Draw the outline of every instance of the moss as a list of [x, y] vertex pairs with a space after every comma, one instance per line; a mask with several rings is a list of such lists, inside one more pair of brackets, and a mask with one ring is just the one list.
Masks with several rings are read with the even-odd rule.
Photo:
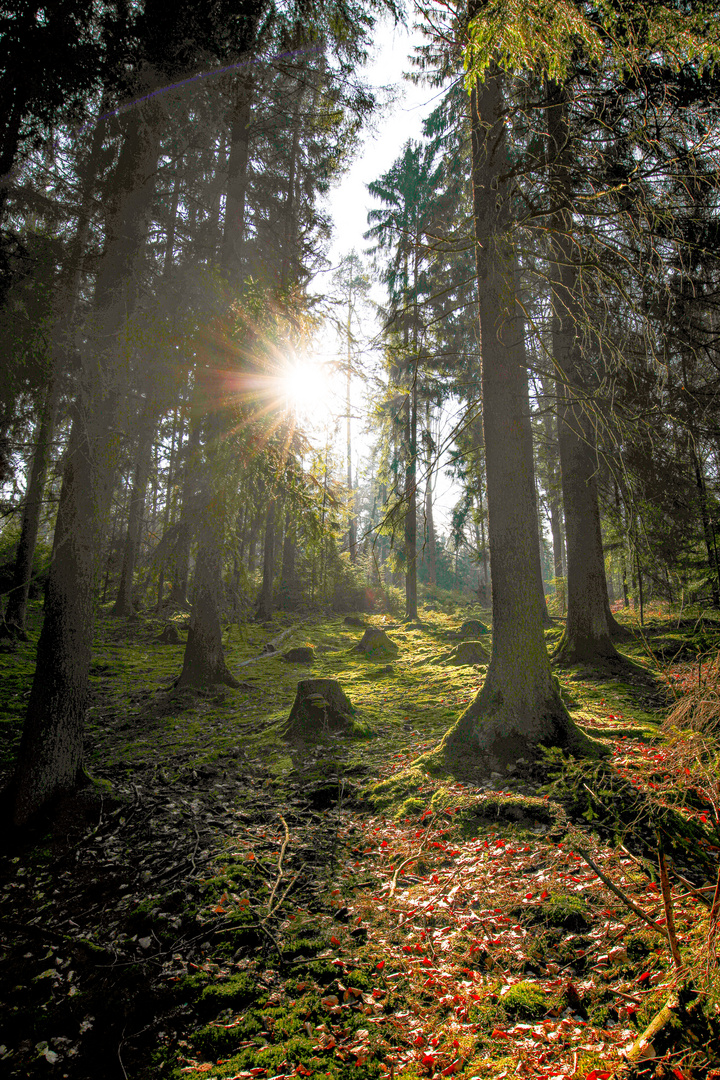
[[525, 1020], [534, 1020], [542, 1018], [548, 1010], [548, 999], [545, 993], [537, 984], [526, 981], [522, 981], [513, 985], [502, 998], [502, 1007], [508, 1017], [515, 1017]]
[[421, 813], [426, 809], [427, 805], [426, 800], [415, 797], [410, 797], [403, 802], [396, 811], [396, 817], [400, 818], [416, 816]]
[[223, 1010], [229, 1008], [237, 1009], [255, 999], [257, 992], [257, 981], [245, 973], [241, 973], [229, 977], [210, 985], [205, 985], [200, 994], [197, 1006], [200, 1013], [206, 1015], [216, 1015]]
[[584, 930], [591, 926], [592, 920], [585, 898], [570, 892], [552, 890], [547, 900], [531, 905], [516, 905], [509, 909], [509, 914], [527, 926], [541, 925], [575, 931]]

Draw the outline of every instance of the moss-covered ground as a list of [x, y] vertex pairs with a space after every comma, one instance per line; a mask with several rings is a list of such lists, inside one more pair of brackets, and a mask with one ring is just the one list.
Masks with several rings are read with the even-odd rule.
[[[84, 795], [58, 807], [53, 822], [10, 840], [1, 858], [0, 1066], [10, 1077], [132, 1078], [435, 1077], [603, 1077], [667, 998], [675, 975], [665, 936], [649, 927], [600, 881], [578, 848], [656, 921], [665, 920], [656, 869], [658, 837], [669, 857], [678, 943], [698, 985], [713, 968], [707, 921], [720, 841], [707, 789], [674, 783], [675, 751], [660, 728], [673, 694], [683, 693], [718, 648], [720, 630], [709, 621], [658, 619], [621, 648], [636, 665], [616, 672], [577, 668], [557, 671], [566, 701], [580, 726], [612, 748], [611, 760], [578, 765], [552, 753], [541, 764], [469, 785], [413, 764], [435, 745], [480, 687], [484, 668], [445, 664], [465, 618], [490, 619], [487, 610], [424, 610], [419, 626], [372, 615], [400, 648], [396, 659], [369, 660], [351, 651], [364, 632], [338, 617], [310, 617], [228, 629], [226, 658], [244, 686], [197, 692], [173, 689], [184, 646], [158, 643], [162, 622], [98, 618], [86, 750], [87, 768], [98, 783]], [[291, 743], [281, 737], [299, 678], [337, 678], [357, 711], [351, 733]], [[31, 682], [40, 613], [34, 609], [30, 641], [0, 654], [0, 765], [10, 770]], [[708, 1036], [677, 1041], [660, 1075], [695, 1078], [720, 1067], [711, 1020], [718, 1005], [710, 990], [703, 1000]], [[313, 666], [288, 663], [279, 653], [308, 643], [316, 650]], [[283, 634], [277, 653], [262, 653]]]

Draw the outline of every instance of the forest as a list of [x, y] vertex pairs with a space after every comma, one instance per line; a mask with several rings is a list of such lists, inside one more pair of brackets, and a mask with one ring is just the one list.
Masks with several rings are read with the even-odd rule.
[[[670, 0], [284, 0], [0, 0], [0, 892], [0, 1063], [4, 1076], [77, 1080], [296, 1079], [720, 1080], [720, 4]], [[372, 50], [400, 24], [416, 30], [403, 76], [427, 94], [424, 124], [368, 186], [362, 247], [329, 257], [337, 228], [327, 201], [382, 130], [392, 97], [366, 77]]]

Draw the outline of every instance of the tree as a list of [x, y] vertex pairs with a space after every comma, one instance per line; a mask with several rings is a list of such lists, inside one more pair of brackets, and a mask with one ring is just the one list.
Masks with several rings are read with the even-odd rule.
[[[552, 674], [543, 631], [543, 605], [534, 567], [539, 555], [530, 420], [527, 408], [527, 379], [522, 346], [522, 315], [517, 303], [511, 251], [512, 189], [502, 93], [502, 74], [495, 63], [485, 73], [483, 83], [471, 83], [473, 193], [482, 359], [483, 422], [487, 477], [488, 516], [493, 618], [492, 654], [484, 684], [475, 699], [444, 739], [440, 749], [456, 768], [469, 755], [480, 759], [481, 768], [495, 769], [535, 755], [539, 744], [559, 746], [576, 754], [590, 753], [592, 744], [574, 724], [561, 699]], [[471, 21], [478, 8], [470, 8]]]
[[[171, 13], [156, 0], [148, 2], [140, 18], [138, 32], [144, 54], [131, 87], [139, 98], [132, 109], [120, 118], [123, 142], [115, 170], [107, 221], [104, 252], [99, 267], [79, 389], [73, 407], [73, 427], [67, 452], [46, 599], [45, 618], [38, 646], [37, 663], [13, 784], [15, 822], [21, 825], [59, 794], [73, 790], [82, 780], [83, 725], [87, 702], [93, 621], [93, 592], [95, 560], [113, 481], [114, 430], [123, 388], [123, 333], [137, 300], [137, 262], [145, 240], [154, 195], [163, 126], [161, 102], [153, 93], [164, 76], [181, 73], [193, 59], [184, 18], [191, 13], [180, 6]], [[262, 8], [260, 3], [247, 13], [240, 45], [249, 49]], [[208, 44], [199, 37], [206, 28], [196, 14], [191, 24], [196, 29], [195, 50]]]

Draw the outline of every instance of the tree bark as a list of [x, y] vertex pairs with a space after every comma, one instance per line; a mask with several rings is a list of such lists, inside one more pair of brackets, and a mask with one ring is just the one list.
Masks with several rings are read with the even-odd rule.
[[176, 683], [178, 687], [188, 686], [203, 687], [219, 683], [233, 687], [239, 686], [239, 681], [232, 675], [225, 661], [220, 618], [222, 582], [222, 538], [224, 534], [225, 512], [224, 502], [209, 486], [204, 490], [198, 541], [198, 550], [195, 569], [193, 605], [187, 642], [184, 654], [182, 671]]
[[72, 412], [72, 430], [66, 455], [45, 607], [45, 618], [38, 646], [36, 667], [14, 779], [14, 820], [22, 825], [55, 797], [76, 787], [82, 776], [83, 732], [88, 695], [93, 619], [93, 590], [96, 556], [114, 479], [114, 433], [123, 379], [121, 336], [136, 299], [136, 262], [144, 244], [157, 171], [161, 125], [157, 102], [152, 97], [126, 114], [124, 139], [117, 167], [107, 223], [105, 249], [99, 269], [79, 391]]
[[417, 369], [411, 372], [412, 384], [407, 397], [407, 458], [405, 472], [405, 496], [407, 503], [404, 524], [406, 609], [405, 618], [409, 621], [416, 621], [418, 617], [417, 596], [417, 411], [418, 405], [417, 382]]
[[33, 562], [39, 529], [43, 498], [60, 397], [60, 378], [56, 376], [51, 378], [39, 420], [32, 463], [23, 510], [20, 538], [18, 544], [13, 571], [13, 584], [8, 599], [5, 620], [10, 632], [23, 640], [27, 640], [26, 625], [27, 602], [32, 574]]
[[514, 763], [519, 757], [533, 758], [540, 744], [559, 746], [578, 754], [589, 751], [591, 744], [572, 721], [556, 689], [544, 641], [542, 604], [535, 573], [538, 546], [533, 467], [532, 435], [526, 403], [527, 377], [517, 340], [523, 324], [514, 293], [515, 277], [506, 234], [509, 223], [511, 192], [500, 74], [495, 67], [471, 94], [473, 196], [481, 337], [483, 414], [486, 459], [493, 622], [492, 653], [485, 682], [474, 701], [445, 738], [441, 748], [456, 770], [473, 769], [484, 772]]
[[[81, 192], [76, 229], [68, 248], [54, 303], [54, 321], [50, 339], [51, 369], [50, 380], [39, 424], [26, 498], [6, 619], [12, 630], [22, 638], [26, 636], [26, 610], [32, 567], [39, 529], [42, 502], [61, 393], [62, 381], [71, 368], [72, 337], [76, 322], [77, 303], [84, 257], [87, 247], [104, 132], [104, 122], [99, 119], [94, 129], [87, 158], [79, 169]], [[103, 115], [106, 102], [104, 97], [98, 115]]]
[[276, 502], [275, 498], [271, 497], [267, 511], [265, 527], [263, 562], [263, 576], [261, 589], [257, 604], [257, 618], [261, 621], [266, 621], [272, 616], [273, 606], [274, 560], [275, 538], [275, 524]]
[[554, 85], [549, 88], [548, 123], [548, 154], [550, 161], [550, 188], [553, 201], [551, 244], [552, 255], [553, 355], [562, 379], [559, 397], [559, 444], [567, 551], [567, 616], [565, 629], [554, 655], [555, 660], [564, 664], [587, 663], [621, 659], [612, 641], [608, 619], [609, 611], [596, 477], [597, 461], [593, 424], [581, 397], [586, 392], [581, 345], [578, 333], [579, 319], [577, 259], [572, 237], [570, 151], [565, 92]]
[[153, 443], [157, 428], [157, 414], [154, 407], [146, 406], [145, 414], [141, 422], [141, 430], [129, 507], [128, 523], [123, 554], [123, 559], [118, 594], [111, 613], [116, 616], [130, 616], [134, 611], [132, 593], [135, 567], [140, 544], [143, 519], [145, 511], [146, 490], [152, 462]]

